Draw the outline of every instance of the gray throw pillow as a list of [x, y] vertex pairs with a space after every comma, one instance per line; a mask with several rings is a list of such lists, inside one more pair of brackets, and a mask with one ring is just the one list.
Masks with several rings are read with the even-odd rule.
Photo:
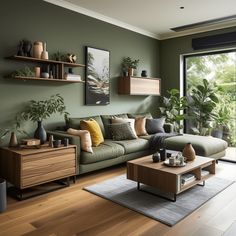
[[163, 127], [165, 122], [165, 118], [163, 116], [162, 118], [154, 119], [146, 119], [146, 130], [148, 134], [162, 133], [166, 133], [165, 132]]
[[124, 140], [129, 140], [136, 139], [137, 137], [134, 133], [131, 127], [129, 122], [125, 123], [119, 123], [109, 124], [108, 126], [110, 130], [111, 135], [113, 140], [117, 141]]

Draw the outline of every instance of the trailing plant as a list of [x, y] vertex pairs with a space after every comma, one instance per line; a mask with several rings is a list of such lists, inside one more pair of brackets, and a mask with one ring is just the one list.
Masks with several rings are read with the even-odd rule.
[[42, 121], [50, 117], [53, 113], [57, 113], [58, 112], [66, 117], [70, 113], [66, 112], [66, 108], [64, 103], [64, 99], [58, 94], [54, 95], [52, 95], [49, 99], [38, 101], [33, 100], [29, 101], [24, 110], [19, 113], [19, 117], [22, 119], [26, 120], [30, 120], [34, 122]]
[[27, 66], [25, 67], [24, 68], [13, 72], [12, 74], [13, 78], [14, 76], [29, 77], [34, 77], [35, 75], [34, 71], [28, 67]]
[[216, 110], [216, 106], [219, 101], [218, 97], [216, 95], [217, 90], [218, 90], [216, 86], [211, 84], [205, 79], [204, 79], [202, 84], [192, 88], [190, 92], [190, 99], [189, 104], [190, 110], [189, 108], [189, 113], [195, 126], [192, 130], [194, 134], [207, 135], [209, 134], [212, 128], [212, 123], [217, 117]]
[[66, 61], [67, 55], [66, 53], [63, 53], [59, 51], [55, 52], [57, 53], [54, 53], [50, 56], [51, 60], [62, 61]]
[[125, 70], [126, 69], [130, 68], [137, 69], [138, 63], [139, 63], [139, 59], [135, 60], [133, 60], [129, 57], [125, 57], [124, 59], [123, 57], [122, 66]]
[[177, 132], [179, 132], [182, 127], [181, 121], [187, 118], [187, 116], [188, 115], [184, 114], [184, 110], [188, 107], [187, 98], [185, 97], [181, 97], [178, 89], [172, 89], [167, 91], [169, 95], [168, 97], [161, 96], [161, 104], [159, 108], [160, 111], [162, 116], [163, 116], [166, 118], [166, 122], [170, 123], [174, 125], [174, 130]]

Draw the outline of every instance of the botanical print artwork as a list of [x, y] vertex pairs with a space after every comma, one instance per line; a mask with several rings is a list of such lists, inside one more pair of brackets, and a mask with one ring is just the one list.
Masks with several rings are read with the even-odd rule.
[[87, 47], [86, 56], [87, 56], [86, 77], [86, 91], [85, 104], [88, 105], [105, 105], [109, 104], [110, 100], [110, 96], [109, 75], [109, 51], [95, 48]]

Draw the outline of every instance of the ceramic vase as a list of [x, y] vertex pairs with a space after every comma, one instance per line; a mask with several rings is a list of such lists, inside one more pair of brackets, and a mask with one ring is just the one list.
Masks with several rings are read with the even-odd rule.
[[14, 131], [13, 133], [12, 131], [9, 144], [9, 147], [14, 147], [18, 146], [18, 142], [17, 137]]
[[43, 51], [43, 43], [38, 41], [36, 42], [34, 42], [33, 49], [33, 57], [35, 58], [39, 58], [40, 60], [41, 56], [41, 55]]
[[187, 161], [193, 161], [195, 158], [196, 157], [194, 148], [193, 148], [191, 143], [187, 143], [184, 148], [182, 154], [184, 158], [185, 156], [186, 160]]
[[38, 126], [34, 134], [34, 137], [38, 139], [40, 139], [40, 143], [43, 144], [45, 143], [47, 139], [47, 135], [45, 130], [42, 124], [42, 121], [38, 121]]
[[46, 49], [46, 43], [42, 44], [44, 45], [43, 48], [43, 50], [41, 54], [41, 59], [46, 59], [46, 61], [49, 57], [48, 58], [48, 53]]

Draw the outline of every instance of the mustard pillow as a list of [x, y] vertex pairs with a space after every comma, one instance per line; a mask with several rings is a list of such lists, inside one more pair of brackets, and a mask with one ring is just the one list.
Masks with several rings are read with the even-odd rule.
[[67, 134], [68, 133], [72, 135], [76, 135], [80, 137], [81, 143], [81, 149], [84, 151], [88, 152], [93, 153], [92, 146], [92, 142], [91, 137], [89, 131], [85, 130], [79, 130], [70, 128], [67, 130]]
[[100, 127], [98, 123], [93, 119], [88, 119], [90, 120], [81, 120], [80, 123], [80, 128], [83, 130], [88, 130], [91, 136], [92, 141], [92, 145], [96, 147], [97, 146], [103, 142], [104, 142], [104, 138]]

